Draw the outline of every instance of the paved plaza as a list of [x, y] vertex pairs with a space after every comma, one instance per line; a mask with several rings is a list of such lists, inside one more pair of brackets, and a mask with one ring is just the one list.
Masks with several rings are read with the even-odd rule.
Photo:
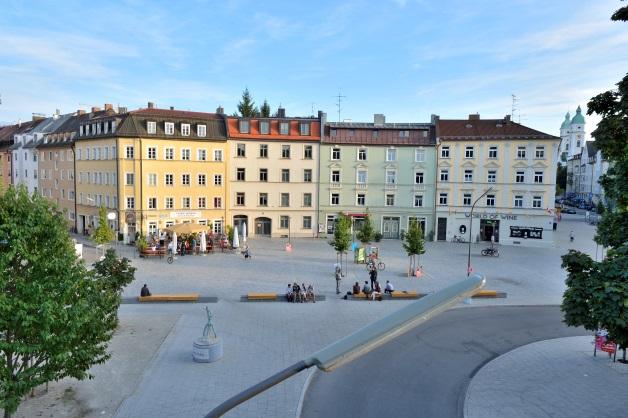
[[[134, 256], [131, 247], [121, 247], [120, 252], [130, 257], [137, 268], [136, 279], [125, 291], [124, 297], [136, 297], [145, 282], [154, 294], [196, 292], [204, 296], [215, 296], [220, 301], [208, 305], [215, 317], [215, 329], [224, 342], [224, 358], [213, 364], [196, 364], [191, 359], [192, 341], [201, 335], [205, 320], [204, 304], [123, 305], [120, 310], [121, 324], [140, 317], [146, 328], [164, 329], [164, 317], [175, 322], [162, 344], [158, 338], [134, 342], [138, 346], [144, 346], [147, 366], [141, 370], [122, 370], [131, 382], [139, 382], [131, 392], [112, 393], [92, 401], [95, 416], [142, 417], [187, 417], [202, 416], [222, 401], [358, 328], [399, 308], [410, 301], [367, 302], [342, 300], [335, 293], [335, 281], [333, 275], [334, 252], [324, 239], [292, 239], [293, 252], [285, 252], [285, 239], [250, 239], [249, 244], [254, 257], [250, 261], [237, 254], [217, 252], [211, 255], [178, 257], [172, 265], [159, 258], [141, 259]], [[500, 258], [480, 257], [481, 244], [472, 244], [472, 264], [475, 271], [487, 275], [489, 288], [507, 292], [507, 299], [472, 301], [473, 305], [519, 305], [560, 304], [566, 274], [560, 269], [560, 256], [571, 246], [595, 255], [596, 246], [591, 240], [595, 227], [583, 223], [581, 215], [565, 215], [560, 225], [555, 248], [500, 247]], [[467, 245], [450, 243], [427, 243], [427, 253], [420, 259], [426, 273], [422, 279], [408, 278], [406, 274], [408, 260], [399, 241], [384, 241], [377, 244], [387, 269], [379, 274], [380, 283], [390, 279], [398, 289], [434, 292], [466, 277]], [[304, 372], [248, 401], [227, 415], [231, 417], [296, 417], [308, 373]], [[312, 283], [316, 291], [326, 296], [327, 300], [313, 304], [257, 303], [240, 302], [240, 297], [248, 292], [284, 292], [287, 282]], [[350, 253], [347, 275], [341, 284], [345, 292], [356, 281], [362, 282], [368, 278], [364, 265], [352, 264]], [[104, 386], [112, 384], [110, 377], [96, 371], [94, 381]], [[85, 248], [86, 260], [97, 255], [93, 248]], [[115, 414], [105, 406], [116, 402], [120, 405]], [[571, 245], [567, 236], [572, 229], [577, 239]], [[81, 382], [76, 385], [79, 399]]]

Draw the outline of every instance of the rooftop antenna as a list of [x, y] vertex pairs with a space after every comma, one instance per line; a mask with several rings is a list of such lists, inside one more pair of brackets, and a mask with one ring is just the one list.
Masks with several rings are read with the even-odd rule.
[[[314, 111], [315, 103], [313, 102], [311, 102], [311, 116], [314, 116]], [[0, 103], [1, 105], [1, 101]]]
[[333, 96], [337, 99], [336, 107], [337, 105], [338, 111], [338, 122], [341, 122], [341, 105], [342, 99], [346, 98], [346, 96], [342, 95], [340, 89], [337, 96]]
[[515, 115], [515, 113], [518, 109], [518, 102], [519, 100], [515, 94], [511, 94], [512, 99], [511, 112], [511, 117], [514, 121]]

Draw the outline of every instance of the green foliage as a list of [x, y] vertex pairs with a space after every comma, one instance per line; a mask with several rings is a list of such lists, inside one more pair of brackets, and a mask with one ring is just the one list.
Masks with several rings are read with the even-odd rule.
[[335, 227], [333, 240], [329, 244], [339, 253], [345, 253], [349, 249], [351, 242], [351, 221], [349, 217], [339, 212], [337, 221]]
[[267, 118], [271, 116], [271, 108], [266, 99], [265, 99], [263, 104], [260, 109], [260, 116], [263, 117]]
[[148, 244], [146, 238], [143, 234], [140, 234], [136, 241], [136, 246], [140, 252], [144, 251], [147, 248]]
[[98, 226], [94, 232], [92, 238], [94, 242], [100, 245], [105, 244], [111, 242], [114, 238], [114, 232], [108, 223], [107, 216], [107, 209], [102, 205], [99, 209], [99, 221]]
[[567, 167], [557, 163], [556, 182], [556, 195], [563, 195], [567, 185]]
[[234, 235], [234, 229], [231, 225], [227, 225], [226, 228], [228, 242], [232, 244], [233, 243]]
[[605, 210], [605, 208], [604, 204], [600, 201], [601, 202], [598, 202], [596, 210], [597, 214], [600, 215], [604, 214]]
[[568, 273], [566, 281], [567, 288], [564, 293], [561, 308], [564, 314], [564, 322], [570, 326], [582, 326], [587, 329], [593, 331], [598, 329], [599, 323], [593, 316], [591, 302], [595, 284], [592, 276], [597, 273], [597, 268], [596, 264], [588, 255], [571, 249], [567, 254], [562, 256], [562, 267], [566, 269]]
[[374, 233], [374, 239], [376, 242], [380, 242], [383, 237], [382, 233], [378, 231]]
[[402, 245], [406, 252], [408, 256], [420, 255], [425, 253], [425, 241], [423, 236], [423, 232], [419, 223], [417, 222], [411, 222], [408, 232], [405, 234], [405, 238]]
[[242, 98], [240, 102], [239, 102], [237, 106], [241, 116], [244, 117], [254, 117], [260, 114], [253, 100], [248, 88], [245, 88], [242, 94]]
[[0, 406], [8, 417], [15, 412], [23, 397], [33, 388], [47, 382], [69, 377], [84, 379], [90, 377], [88, 371], [91, 366], [105, 362], [108, 358], [107, 345], [115, 330], [121, 289], [133, 279], [133, 269], [128, 266], [128, 260], [117, 261], [113, 250], [109, 250], [103, 261], [96, 264], [93, 271], [89, 272], [77, 257], [63, 217], [51, 203], [37, 194], [29, 195], [24, 187], [16, 188], [10, 187], [0, 198], [0, 299]]
[[362, 243], [368, 243], [372, 241], [374, 237], [374, 230], [370, 215], [367, 213], [361, 228], [357, 233], [356, 236]]

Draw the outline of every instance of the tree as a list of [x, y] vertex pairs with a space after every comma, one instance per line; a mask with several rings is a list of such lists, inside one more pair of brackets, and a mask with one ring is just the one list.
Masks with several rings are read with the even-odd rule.
[[106, 244], [110, 242], [114, 239], [114, 232], [108, 223], [107, 214], [107, 209], [102, 205], [99, 209], [99, 217], [98, 226], [94, 232], [92, 236], [93, 241], [98, 245], [102, 245]]
[[405, 235], [402, 245], [410, 259], [409, 273], [412, 274], [420, 265], [420, 255], [425, 253], [425, 242], [422, 229], [419, 223], [415, 221], [410, 223], [408, 232]]
[[271, 109], [266, 99], [265, 99], [263, 104], [260, 109], [260, 116], [263, 117], [267, 118], [271, 116]]
[[247, 87], [242, 94], [242, 98], [240, 102], [239, 102], [237, 106], [241, 116], [244, 117], [254, 117], [259, 115], [259, 112]]
[[337, 254], [337, 260], [339, 260], [342, 269], [343, 263], [343, 256], [349, 248], [351, 243], [351, 222], [348, 216], [344, 215], [343, 213], [339, 213], [338, 218], [335, 225], [334, 234], [333, 240], [328, 243], [336, 250]]
[[556, 183], [556, 195], [563, 195], [566, 189], [567, 183], [567, 167], [560, 164], [557, 164]]
[[10, 187], [0, 198], [0, 408], [4, 409], [5, 418], [10, 417], [17, 409], [23, 397], [32, 389], [44, 383], [70, 377], [80, 380], [91, 377], [88, 372], [91, 365], [104, 363], [108, 359], [107, 344], [116, 328], [121, 289], [133, 279], [134, 270], [126, 259], [117, 261], [114, 250], [108, 250], [103, 261], [96, 263], [94, 270], [89, 272], [77, 257], [62, 214], [53, 204], [37, 194], [29, 195], [24, 187], [17, 188]]
[[362, 226], [358, 232], [357, 231], [356, 237], [364, 244], [371, 242], [373, 240], [375, 231], [374, 230], [371, 218], [367, 210], [367, 213], [364, 219]]

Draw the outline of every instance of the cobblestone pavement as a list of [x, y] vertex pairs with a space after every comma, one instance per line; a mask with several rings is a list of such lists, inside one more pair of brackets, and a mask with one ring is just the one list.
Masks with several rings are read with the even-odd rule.
[[593, 357], [593, 337], [570, 337], [541, 341], [520, 347], [495, 359], [483, 367], [473, 378], [468, 388], [465, 403], [465, 418], [472, 418], [525, 418], [537, 417], [568, 418], [576, 417], [615, 418], [626, 417], [628, 413], [628, 397], [626, 391], [628, 384], [628, 366], [618, 363], [613, 363], [606, 353], [598, 353], [598, 357]]

